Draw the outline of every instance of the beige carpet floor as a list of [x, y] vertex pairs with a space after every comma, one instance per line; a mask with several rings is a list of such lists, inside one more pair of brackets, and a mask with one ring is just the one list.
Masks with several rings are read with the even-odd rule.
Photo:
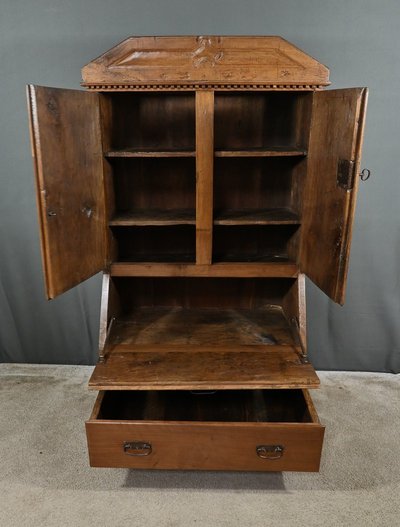
[[321, 373], [322, 388], [312, 393], [321, 421], [327, 426], [321, 473], [244, 473], [136, 471], [116, 469], [92, 469], [88, 467], [84, 422], [91, 410], [95, 394], [87, 391], [86, 384], [92, 368], [66, 366], [10, 365], [4, 364], [0, 366], [0, 527], [90, 526], [187, 527], [218, 527], [222, 526], [259, 527], [313, 526], [324, 527], [357, 526], [400, 527], [400, 376], [386, 374], [350, 373]]

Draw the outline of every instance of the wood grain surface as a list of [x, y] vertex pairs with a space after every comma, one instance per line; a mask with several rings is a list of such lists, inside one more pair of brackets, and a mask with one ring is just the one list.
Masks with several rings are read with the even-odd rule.
[[299, 216], [293, 211], [287, 208], [277, 208], [273, 209], [246, 209], [224, 210], [219, 211], [214, 217], [214, 225], [220, 225], [286, 225], [284, 224], [298, 225], [300, 222]]
[[148, 209], [146, 210], [135, 210], [123, 212], [120, 212], [113, 217], [108, 224], [111, 226], [154, 226], [177, 225], [196, 225], [195, 210], [193, 209], [168, 209], [164, 210], [160, 209]]
[[[314, 94], [308, 161], [307, 176], [304, 192], [304, 200], [299, 263], [301, 270], [323, 291], [333, 300], [340, 304], [344, 304], [344, 299], [349, 258], [349, 252], [359, 177], [358, 178], [366, 106], [367, 88], [350, 88], [339, 90], [332, 90]], [[352, 164], [351, 188], [346, 189], [338, 184], [338, 170], [341, 159]]]
[[214, 91], [196, 92], [196, 263], [201, 265], [206, 264], [211, 264], [212, 258], [212, 237], [213, 215], [213, 177], [214, 155]]
[[122, 345], [130, 346], [132, 351], [139, 345], [152, 345], [156, 350], [158, 346], [182, 344], [188, 346], [213, 346], [238, 347], [242, 345], [265, 344], [294, 345], [291, 330], [281, 306], [267, 306], [254, 309], [232, 307], [206, 307], [154, 306], [137, 308], [121, 316], [116, 320], [113, 331], [109, 338], [109, 345], [118, 347]]
[[[221, 422], [165, 421], [105, 419], [101, 416], [104, 397], [101, 392], [90, 420], [86, 422], [86, 428], [91, 466], [112, 467], [171, 469], [229, 470], [278, 471], [288, 470], [306, 471], [318, 471], [324, 432], [324, 427], [319, 423], [309, 395], [305, 392], [304, 401], [308, 416], [308, 422]], [[147, 442], [152, 451], [146, 456], [132, 456], [124, 452], [124, 442]], [[276, 459], [263, 459], [258, 456], [256, 450], [259, 445], [274, 445], [282, 448], [281, 456]], [[293, 400], [299, 394], [293, 393]]]
[[307, 153], [304, 149], [296, 148], [277, 147], [271, 148], [249, 148], [245, 150], [241, 149], [223, 150], [215, 150], [215, 157], [234, 157], [232, 158], [243, 157], [247, 158], [250, 157], [301, 157], [306, 155]]
[[168, 150], [156, 150], [153, 148], [144, 149], [142, 148], [130, 148], [132, 149], [116, 150], [111, 150], [104, 153], [107, 158], [166, 158], [195, 157], [196, 155], [195, 150], [190, 150], [174, 149]]
[[209, 277], [273, 277], [277, 278], [288, 277], [296, 277], [299, 273], [297, 264], [290, 262], [248, 263], [215, 263], [211, 265], [204, 265], [161, 263], [162, 264], [150, 263], [118, 262], [114, 262], [111, 266], [110, 271], [112, 276], [127, 277], [143, 276], [166, 277], [198, 277], [202, 276]]
[[329, 84], [329, 72], [326, 67], [282, 38], [275, 36], [156, 36], [152, 37], [130, 37], [88, 64], [82, 70], [83, 85], [99, 89], [112, 85], [113, 89], [133, 89], [141, 86], [145, 89], [158, 88], [190, 88], [204, 86], [220, 87], [239, 89], [242, 85], [248, 90], [254, 89], [273, 88], [309, 89]]
[[106, 264], [106, 221], [99, 105], [99, 96], [95, 93], [29, 85], [28, 90], [28, 101], [30, 116], [32, 147], [36, 177], [37, 197], [46, 289], [48, 299], [53, 298], [105, 268]]

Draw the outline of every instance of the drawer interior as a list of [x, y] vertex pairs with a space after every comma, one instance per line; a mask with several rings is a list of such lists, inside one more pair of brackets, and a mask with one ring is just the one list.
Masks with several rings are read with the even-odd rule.
[[135, 421], [166, 421], [213, 422], [308, 423], [319, 422], [308, 393], [300, 389], [284, 390], [272, 390], [229, 390], [207, 391], [168, 390], [154, 391], [109, 391], [101, 392], [98, 406], [93, 417], [100, 420]]

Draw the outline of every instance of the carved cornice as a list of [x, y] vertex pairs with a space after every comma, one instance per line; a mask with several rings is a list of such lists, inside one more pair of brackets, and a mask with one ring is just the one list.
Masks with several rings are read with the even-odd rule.
[[82, 71], [83, 85], [93, 89], [142, 90], [147, 89], [161, 90], [226, 89], [319, 89], [329, 84], [329, 70], [314, 59], [280, 37], [242, 37], [192, 36], [190, 37], [130, 37], [84, 67]]

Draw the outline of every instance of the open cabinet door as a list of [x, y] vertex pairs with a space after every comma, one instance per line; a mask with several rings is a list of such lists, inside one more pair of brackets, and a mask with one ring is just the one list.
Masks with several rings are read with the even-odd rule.
[[359, 171], [364, 124], [368, 92], [366, 88], [352, 88], [313, 93], [311, 129], [307, 165], [307, 178], [305, 186], [299, 262], [300, 268], [318, 287], [337, 303], [343, 304], [344, 300], [354, 213], [359, 179], [358, 175]]
[[105, 208], [101, 133], [100, 126], [99, 95], [94, 93], [29, 85], [28, 90], [28, 101], [32, 147], [36, 176], [38, 209], [41, 234], [41, 244], [47, 297], [51, 299], [76, 285], [103, 269], [105, 265], [106, 249]]

